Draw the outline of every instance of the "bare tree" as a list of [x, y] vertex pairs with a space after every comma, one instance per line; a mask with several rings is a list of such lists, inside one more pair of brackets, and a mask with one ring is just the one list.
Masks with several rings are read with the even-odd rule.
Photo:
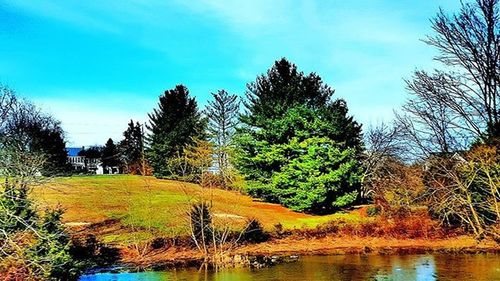
[[438, 50], [439, 54], [435, 59], [445, 67], [441, 70], [435, 70], [432, 74], [425, 71], [416, 71], [412, 79], [406, 81], [408, 90], [413, 96], [404, 107], [405, 114], [399, 114], [397, 118], [411, 143], [410, 147], [417, 148], [426, 156], [431, 152], [448, 152], [462, 149], [475, 140], [487, 141], [500, 136], [500, 110], [499, 106], [500, 92], [500, 25], [499, 0], [477, 0], [473, 3], [464, 3], [459, 13], [454, 15], [448, 15], [442, 9], [431, 22], [435, 34], [426, 38], [424, 42]]
[[470, 230], [478, 238], [490, 235], [500, 242], [500, 230], [499, 226], [500, 214], [500, 155], [495, 147], [482, 145], [475, 148], [463, 156], [445, 158], [441, 157], [434, 157], [430, 159], [424, 180], [427, 187], [425, 197], [432, 213], [438, 216], [446, 225], [461, 225]]
[[366, 202], [370, 199], [379, 207], [381, 207], [383, 212], [390, 211], [398, 211], [402, 209], [408, 210], [411, 206], [417, 204], [423, 190], [421, 175], [421, 166], [408, 163], [405, 158], [405, 144], [401, 128], [394, 124], [381, 123], [368, 129], [365, 135], [366, 150], [362, 161], [364, 170], [361, 192], [362, 197]]
[[400, 157], [402, 149], [399, 136], [400, 134], [400, 129], [396, 126], [387, 124], [383, 122], [369, 128], [365, 135], [365, 141], [366, 149], [363, 155], [363, 173], [361, 193], [360, 195], [362, 199], [366, 200], [370, 198], [376, 187], [375, 183], [384, 171], [388, 160]]
[[235, 261], [233, 260], [234, 250], [245, 241], [260, 242], [267, 240], [269, 236], [264, 231], [260, 222], [253, 218], [244, 218], [233, 213], [231, 214], [220, 213], [216, 212], [216, 206], [217, 202], [214, 199], [214, 190], [219, 186], [217, 181], [211, 183], [209, 178], [205, 183], [205, 187], [198, 193], [189, 192], [184, 184], [180, 186], [184, 189], [184, 194], [188, 197], [186, 217], [189, 231], [191, 238], [196, 248], [202, 255], [204, 259], [203, 267], [211, 266], [216, 270], [221, 267], [233, 266]]
[[426, 38], [424, 42], [438, 50], [439, 55], [434, 59], [444, 67], [431, 73], [419, 70], [415, 72], [411, 80], [405, 81], [411, 97], [403, 107], [402, 113], [396, 113], [396, 122], [401, 131], [401, 141], [407, 155], [423, 164], [423, 183], [425, 187], [425, 199], [432, 213], [449, 225], [459, 225], [471, 230], [479, 238], [488, 233], [498, 238], [493, 230], [499, 219], [498, 206], [499, 197], [498, 186], [498, 157], [496, 152], [484, 152], [498, 149], [490, 145], [500, 138], [500, 111], [498, 103], [500, 99], [500, 25], [499, 0], [477, 0], [472, 3], [462, 3], [461, 9], [457, 14], [448, 15], [442, 9], [431, 22], [435, 34]]
[[1, 84], [0, 85], [0, 132], [4, 131], [2, 130], [9, 114], [16, 103], [17, 99], [13, 91], [7, 87]]
[[40, 174], [48, 159], [47, 155], [42, 151], [33, 149], [31, 136], [24, 129], [35, 123], [41, 126], [58, 126], [49, 115], [45, 115], [35, 106], [25, 100], [17, 100], [13, 92], [5, 88], [1, 88], [0, 105], [1, 118], [0, 123], [0, 185], [0, 276], [7, 276], [5, 280], [35, 280], [60, 278], [67, 279], [76, 275], [77, 271], [68, 250], [69, 238], [61, 222], [62, 211], [60, 209], [40, 211], [30, 196], [31, 191], [37, 186], [50, 180]]

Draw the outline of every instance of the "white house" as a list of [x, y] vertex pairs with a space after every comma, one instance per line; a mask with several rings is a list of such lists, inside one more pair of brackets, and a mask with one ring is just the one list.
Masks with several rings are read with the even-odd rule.
[[82, 148], [77, 148], [71, 147], [73, 148], [67, 148], [68, 156], [68, 161], [73, 167], [75, 171], [95, 173], [96, 174], [104, 174], [104, 169], [100, 159], [92, 158], [88, 158], [84, 156], [80, 156], [78, 155]]

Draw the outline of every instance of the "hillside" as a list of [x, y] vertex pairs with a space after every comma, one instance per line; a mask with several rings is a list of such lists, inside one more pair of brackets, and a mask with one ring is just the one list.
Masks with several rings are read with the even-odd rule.
[[59, 205], [65, 210], [63, 221], [71, 228], [104, 222], [109, 223], [110, 227], [107, 231], [103, 231], [101, 237], [105, 242], [128, 242], [132, 239], [150, 239], [153, 235], [172, 236], [187, 233], [188, 222], [186, 213], [189, 209], [189, 203], [202, 199], [213, 201], [215, 217], [225, 221], [231, 221], [236, 228], [241, 226], [247, 218], [257, 218], [265, 228], [271, 231], [278, 222], [286, 229], [312, 227], [331, 220], [338, 219], [354, 222], [365, 219], [355, 214], [336, 214], [324, 216], [316, 216], [294, 212], [279, 205], [256, 201], [249, 197], [238, 192], [215, 189], [203, 189], [199, 185], [169, 180], [160, 180], [153, 177], [145, 177], [129, 175], [111, 175], [109, 176], [79, 176], [64, 178], [57, 178], [35, 189], [33, 196], [41, 208], [48, 206], [53, 207]]

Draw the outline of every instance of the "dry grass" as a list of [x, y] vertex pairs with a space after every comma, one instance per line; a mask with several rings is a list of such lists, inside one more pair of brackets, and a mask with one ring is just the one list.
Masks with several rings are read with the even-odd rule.
[[[128, 175], [111, 175], [109, 176], [83, 176], [63, 178], [58, 178], [40, 187], [36, 188], [32, 195], [41, 207], [61, 205], [65, 210], [64, 221], [70, 225], [84, 225], [88, 223], [96, 223], [111, 219], [118, 219], [125, 228], [118, 231], [110, 231], [102, 236], [105, 240], [110, 241], [128, 240], [133, 238], [146, 239], [153, 233], [166, 236], [172, 236], [187, 233], [186, 213], [190, 201], [198, 199], [202, 197], [213, 202], [215, 216], [234, 220], [235, 225], [242, 222], [247, 218], [257, 218], [267, 230], [272, 230], [275, 224], [279, 223], [286, 229], [314, 227], [325, 222], [338, 219], [349, 222], [355, 222], [363, 220], [361, 216], [353, 214], [337, 214], [325, 216], [316, 216], [294, 212], [279, 205], [255, 201], [251, 197], [235, 192], [216, 189], [210, 190], [202, 188], [198, 185], [154, 178]], [[135, 232], [141, 232], [137, 237]]]
[[254, 244], [246, 245], [238, 249], [238, 254], [251, 253], [255, 255], [297, 254], [297, 253], [305, 255], [310, 254], [334, 255], [339, 254], [353, 253], [362, 254], [370, 253], [379, 254], [389, 254], [398, 253], [402, 254], [421, 253], [426, 253], [435, 251], [447, 253], [472, 253], [489, 252], [498, 253], [500, 249], [499, 245], [490, 240], [486, 240], [479, 243], [473, 237], [467, 236], [460, 236], [443, 239], [399, 239], [379, 237], [335, 237], [330, 236], [322, 238], [305, 238], [289, 237], [260, 244]]

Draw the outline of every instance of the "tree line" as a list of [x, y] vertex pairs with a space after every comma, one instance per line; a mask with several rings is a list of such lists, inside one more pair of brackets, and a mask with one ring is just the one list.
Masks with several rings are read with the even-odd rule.
[[[240, 112], [240, 102], [236, 95], [221, 90], [214, 94], [205, 111], [199, 110], [196, 102], [185, 86], [179, 85], [160, 96], [158, 107], [149, 115], [147, 156], [155, 176], [195, 181], [203, 184], [203, 180], [216, 181], [224, 188], [230, 188], [239, 174], [246, 178], [245, 191], [254, 196], [280, 203], [297, 211], [326, 212], [352, 204], [358, 199], [361, 173], [360, 164], [362, 148], [361, 126], [349, 116], [346, 101], [333, 99], [333, 90], [315, 73], [306, 74], [298, 70], [297, 66], [284, 58], [275, 62], [269, 70], [247, 86], [246, 99], [242, 100], [245, 112]], [[207, 172], [211, 166], [216, 172]]]

